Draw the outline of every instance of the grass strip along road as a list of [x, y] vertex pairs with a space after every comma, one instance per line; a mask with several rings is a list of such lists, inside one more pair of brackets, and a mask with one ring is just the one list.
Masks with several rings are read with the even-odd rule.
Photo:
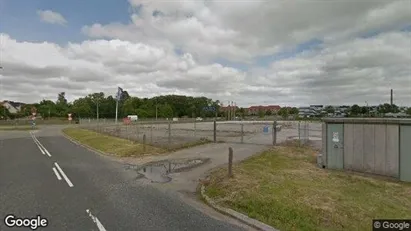
[[[11, 126], [13, 125], [7, 126], [9, 125], [5, 126], [3, 125], [1, 126], [0, 127], [0, 131], [24, 131], [33, 130], [32, 126], [28, 125], [23, 125]], [[38, 129], [38, 127], [35, 127], [35, 129]]]
[[145, 149], [143, 144], [138, 143], [124, 139], [119, 138], [102, 134], [88, 130], [79, 128], [67, 128], [62, 131], [67, 135], [80, 143], [87, 145], [93, 148], [103, 152], [109, 154], [115, 155], [121, 157], [128, 157], [146, 155], [154, 155], [164, 153], [166, 150], [148, 145], [146, 145]]
[[275, 148], [238, 164], [233, 167], [234, 178], [227, 179], [227, 169], [219, 169], [212, 173], [211, 178], [206, 187], [206, 194], [220, 205], [229, 207], [281, 230], [371, 230], [372, 219], [382, 218], [386, 219], [393, 218], [409, 218], [411, 213], [411, 184], [389, 180], [385, 178], [365, 176], [364, 175], [318, 168], [315, 164], [315, 153], [312, 149], [305, 147], [296, 147], [289, 146]]

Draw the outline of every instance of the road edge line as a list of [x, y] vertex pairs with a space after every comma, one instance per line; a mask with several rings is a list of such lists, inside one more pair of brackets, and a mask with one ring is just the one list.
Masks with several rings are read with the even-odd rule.
[[41, 143], [33, 133], [34, 140], [35, 139], [37, 142], [43, 149], [48, 156], [51, 157], [51, 155], [47, 149], [45, 148], [43, 144], [41, 144]]
[[97, 217], [98, 216], [94, 216], [88, 208], [86, 211], [89, 216], [96, 225], [99, 230], [100, 231], [107, 231], [103, 225]]
[[54, 163], [57, 169], [65, 180], [66, 182], [69, 186], [70, 187], [74, 187], [74, 185], [68, 177], [61, 168], [56, 161], [55, 163]]
[[62, 179], [60, 175], [55, 167], [51, 168], [53, 169], [53, 171], [55, 174], [58, 180], [61, 181]]
[[43, 155], [47, 155], [46, 154], [43, 148], [40, 146], [35, 138], [34, 134], [33, 134], [30, 132], [31, 137], [33, 141], [39, 149]]
[[201, 187], [200, 190], [201, 196], [209, 206], [221, 213], [229, 216], [240, 221], [241, 222], [254, 228], [263, 231], [279, 231], [279, 230], [275, 228], [257, 220], [251, 218], [245, 215], [234, 210], [217, 205], [217, 203], [210, 198], [205, 194], [205, 187], [203, 183], [201, 183]]

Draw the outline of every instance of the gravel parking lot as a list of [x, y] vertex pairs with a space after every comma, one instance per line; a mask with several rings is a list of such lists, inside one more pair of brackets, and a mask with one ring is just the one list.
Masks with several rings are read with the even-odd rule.
[[[214, 140], [214, 122], [198, 122], [178, 123], [174, 122], [166, 123], [152, 123], [146, 122], [144, 123], [136, 123], [128, 125], [121, 124], [117, 125], [111, 123], [107, 124], [85, 123], [80, 126], [103, 133], [117, 136], [131, 140], [142, 142], [145, 133], [147, 143], [157, 146], [169, 148], [178, 148], [198, 142], [206, 140]], [[218, 142], [239, 142], [266, 145], [272, 145], [273, 141], [272, 128], [273, 130], [273, 121], [217, 121], [216, 138]], [[315, 123], [291, 121], [278, 121], [277, 123], [281, 128], [277, 133], [277, 144], [292, 139], [306, 139], [321, 143], [321, 123]]]

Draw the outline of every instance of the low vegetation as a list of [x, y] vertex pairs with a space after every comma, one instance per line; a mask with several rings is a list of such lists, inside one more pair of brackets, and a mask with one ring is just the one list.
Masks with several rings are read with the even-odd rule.
[[144, 146], [143, 144], [133, 142], [128, 140], [102, 134], [88, 130], [79, 128], [67, 128], [63, 130], [66, 135], [81, 143], [106, 153], [121, 157], [129, 157], [147, 155], [153, 155], [160, 154], [165, 152], [167, 150], [147, 145]]
[[288, 147], [275, 148], [237, 164], [233, 168], [234, 178], [227, 178], [227, 169], [219, 169], [212, 173], [210, 180], [206, 184], [206, 194], [223, 206], [229, 207], [281, 230], [372, 230], [371, 220], [377, 218], [408, 218], [411, 213], [411, 184], [404, 183], [384, 178], [374, 177], [351, 173], [322, 169], [315, 166], [315, 152], [307, 147]]
[[[25, 131], [32, 130], [34, 129], [30, 126], [21, 125], [17, 126], [8, 126], [0, 125], [0, 131]], [[34, 128], [37, 129], [38, 129], [38, 127]]]

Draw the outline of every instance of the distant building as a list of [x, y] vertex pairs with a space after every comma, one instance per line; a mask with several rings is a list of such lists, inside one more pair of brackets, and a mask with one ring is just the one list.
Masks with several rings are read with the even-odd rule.
[[299, 117], [313, 117], [318, 115], [319, 113], [316, 109], [316, 107], [312, 108], [311, 106], [309, 107], [300, 107], [298, 108], [299, 112], [299, 114], [298, 112]]
[[236, 111], [240, 108], [237, 106], [221, 106], [219, 110], [221, 111], [219, 112], [226, 112], [232, 110], [230, 111], [236, 110]]
[[278, 105], [272, 105], [264, 106], [258, 105], [260, 106], [252, 106], [246, 109], [246, 114], [251, 115], [258, 115], [261, 110], [263, 113], [267, 113], [269, 111], [274, 114], [278, 113], [278, 111], [282, 108]]
[[0, 102], [0, 106], [1, 105], [7, 109], [11, 114], [15, 114], [19, 112], [24, 104], [24, 103], [17, 102], [11, 101], [2, 101], [4, 102]]

